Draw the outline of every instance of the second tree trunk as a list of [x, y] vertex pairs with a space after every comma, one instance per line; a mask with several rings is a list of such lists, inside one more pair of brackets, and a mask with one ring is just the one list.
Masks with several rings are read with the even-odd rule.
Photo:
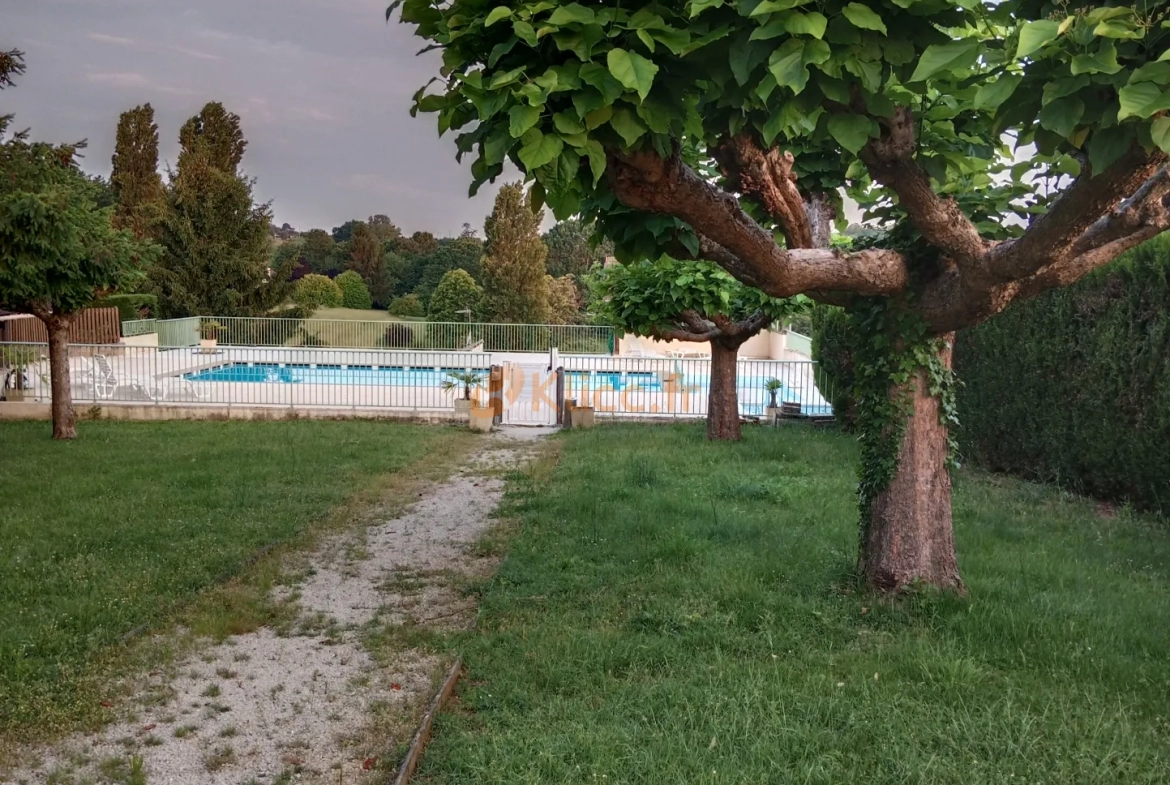
[[54, 314], [43, 320], [47, 329], [49, 341], [50, 378], [52, 399], [51, 405], [54, 439], [72, 439], [76, 437], [75, 415], [71, 397], [71, 387], [69, 363], [69, 352], [71, 317]]
[[741, 437], [737, 388], [737, 368], [738, 350], [743, 341], [721, 338], [717, 338], [711, 341], [712, 354], [707, 421], [707, 438], [711, 440], [725, 440], [738, 441]]

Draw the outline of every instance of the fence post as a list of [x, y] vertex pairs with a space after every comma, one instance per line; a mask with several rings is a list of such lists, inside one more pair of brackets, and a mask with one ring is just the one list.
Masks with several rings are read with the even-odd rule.
[[493, 411], [493, 420], [497, 425], [502, 421], [503, 409], [504, 370], [502, 366], [491, 365], [489, 375], [489, 404]]

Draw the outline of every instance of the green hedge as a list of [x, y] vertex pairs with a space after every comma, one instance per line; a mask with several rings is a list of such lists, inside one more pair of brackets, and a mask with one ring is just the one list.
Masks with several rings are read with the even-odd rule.
[[158, 299], [155, 295], [147, 294], [113, 294], [94, 302], [92, 307], [116, 307], [119, 311], [119, 317], [121, 321], [133, 321], [146, 318], [152, 318], [156, 316], [158, 311]]
[[822, 394], [828, 398], [838, 423], [846, 430], [852, 430], [855, 420], [853, 389], [854, 383], [852, 338], [853, 332], [849, 318], [843, 309], [831, 306], [819, 305], [812, 310], [811, 318], [812, 358], [817, 362], [816, 373], [816, 383]]
[[965, 456], [988, 467], [1057, 482], [1097, 497], [1130, 502], [1140, 508], [1170, 511], [1170, 237], [1165, 234], [1077, 284], [1016, 305], [977, 328], [962, 332], [957, 341], [955, 360], [961, 384], [959, 395], [960, 439]]

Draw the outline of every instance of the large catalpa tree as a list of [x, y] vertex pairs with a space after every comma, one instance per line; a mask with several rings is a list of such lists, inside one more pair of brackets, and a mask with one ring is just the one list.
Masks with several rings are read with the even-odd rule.
[[[417, 94], [417, 109], [438, 114], [440, 131], [457, 130], [460, 154], [473, 156], [474, 187], [499, 175], [506, 159], [521, 167], [557, 215], [596, 218], [623, 260], [660, 254], [714, 260], [740, 280], [778, 298], [801, 294], [847, 307], [865, 339], [857, 357], [863, 455], [861, 569], [869, 586], [890, 591], [916, 582], [960, 588], [951, 524], [948, 422], [954, 418], [949, 349], [953, 332], [995, 315], [1010, 303], [1067, 284], [1170, 226], [1170, 115], [1170, 5], [1161, 0], [1101, 3], [1082, 0], [702, 0], [647, 4], [538, 2], [497, 5], [491, 0], [405, 0], [401, 16], [444, 55], [440, 90]], [[845, 188], [895, 228], [885, 246], [843, 252], [828, 249], [828, 234]]]

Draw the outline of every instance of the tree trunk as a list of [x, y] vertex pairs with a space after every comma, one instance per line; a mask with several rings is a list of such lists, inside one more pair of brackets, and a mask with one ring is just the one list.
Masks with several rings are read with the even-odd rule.
[[63, 440], [76, 438], [75, 414], [72, 401], [69, 362], [69, 347], [72, 316], [67, 315], [53, 314], [43, 319], [48, 333], [52, 400], [51, 404], [53, 427], [53, 438]]
[[[947, 427], [940, 421], [939, 400], [930, 395], [926, 370], [920, 370], [911, 384], [913, 408], [907, 426], [896, 473], [890, 485], [873, 500], [869, 522], [862, 539], [859, 566], [868, 588], [880, 591], [897, 591], [909, 585], [923, 584], [943, 589], [963, 589], [957, 565], [952, 525], [951, 480], [947, 466], [948, 440]], [[946, 367], [951, 367], [950, 340], [941, 357]]]
[[723, 338], [716, 338], [711, 341], [712, 353], [707, 422], [707, 438], [711, 440], [739, 441], [741, 437], [737, 388], [737, 366], [738, 350], [743, 340]]

